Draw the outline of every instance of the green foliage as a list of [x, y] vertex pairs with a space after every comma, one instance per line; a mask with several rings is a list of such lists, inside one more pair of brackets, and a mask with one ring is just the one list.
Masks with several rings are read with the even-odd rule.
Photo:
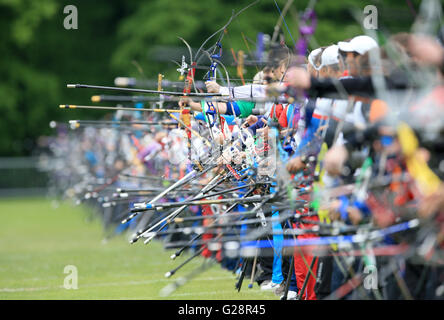
[[[1, 0], [0, 5], [0, 27], [2, 35], [2, 41], [0, 45], [0, 51], [2, 55], [2, 61], [0, 65], [0, 72], [6, 81], [0, 84], [0, 110], [2, 114], [0, 125], [0, 154], [12, 153], [19, 154], [23, 152], [22, 148], [32, 136], [27, 132], [33, 132], [37, 135], [40, 131], [41, 121], [45, 120], [46, 98], [55, 94], [54, 88], [58, 80], [38, 66], [33, 65], [30, 61], [31, 53], [26, 51], [27, 47], [36, 40], [36, 29], [44, 20], [55, 14], [57, 6], [54, 0], [34, 1], [13, 1]], [[37, 113], [34, 108], [40, 108]]]
[[[0, 111], [3, 115], [0, 119], [0, 156], [26, 155], [31, 153], [39, 136], [52, 133], [48, 125], [51, 120], [64, 121], [83, 114], [79, 112], [68, 114], [58, 109], [58, 104], [67, 103], [88, 102], [90, 94], [86, 92], [75, 92], [65, 89], [66, 84], [72, 82], [111, 82], [114, 76], [109, 67], [109, 55], [115, 45], [113, 23], [117, 20], [120, 9], [118, 1], [97, 1], [93, 3], [86, 1], [67, 1], [45, 0], [39, 1], [23, 0], [12, 1], [0, 0], [0, 32], [2, 39], [0, 46], [1, 59], [0, 70], [4, 80], [0, 84]], [[75, 4], [79, 11], [79, 30], [64, 30], [63, 25], [63, 7], [69, 4]]]
[[[177, 67], [170, 59], [180, 61], [182, 54], [188, 56], [185, 46], [178, 37], [184, 38], [191, 46], [195, 52], [207, 38], [227, 22], [233, 10], [238, 11], [252, 2], [252, 0], [169, 0], [136, 1], [104, 0], [89, 1], [85, 0], [0, 0], [0, 55], [0, 73], [3, 78], [0, 84], [0, 156], [30, 154], [38, 136], [53, 133], [47, 124], [52, 120], [65, 122], [70, 119], [89, 119], [104, 116], [102, 111], [79, 110], [73, 111], [59, 110], [58, 104], [89, 104], [91, 96], [99, 91], [66, 89], [66, 83], [80, 83], [112, 85], [116, 76], [143, 76], [155, 80], [158, 73], [163, 73], [167, 79], [176, 80], [178, 76]], [[323, 1], [318, 0], [315, 7], [318, 18], [318, 26], [310, 47], [330, 44], [363, 33], [360, 25], [351, 14], [351, 10], [355, 9], [361, 12], [367, 4], [377, 5], [381, 31], [385, 33], [408, 31], [414, 17], [405, 0], [357, 0]], [[279, 13], [273, 0], [263, 0], [238, 16], [229, 26], [222, 42], [224, 59], [231, 77], [237, 78], [236, 71], [232, 64], [231, 48], [235, 51], [242, 50], [246, 53], [254, 52], [257, 33], [262, 32], [271, 35], [279, 18]], [[290, 49], [298, 38], [298, 19], [309, 1], [294, 1], [285, 18], [289, 31], [284, 24], [280, 28]], [[78, 30], [64, 30], [63, 25], [64, 15], [63, 8], [71, 3], [78, 8]], [[162, 45], [167, 50], [160, 62], [156, 54]], [[245, 77], [250, 78], [256, 73], [257, 68], [250, 68]], [[217, 41], [216, 36], [206, 44], [205, 49], [209, 48]], [[281, 11], [288, 0], [277, 0]], [[418, 11], [420, 0], [413, 0], [414, 9]], [[196, 78], [202, 78], [204, 71], [200, 71]], [[208, 64], [206, 57], [201, 63]]]

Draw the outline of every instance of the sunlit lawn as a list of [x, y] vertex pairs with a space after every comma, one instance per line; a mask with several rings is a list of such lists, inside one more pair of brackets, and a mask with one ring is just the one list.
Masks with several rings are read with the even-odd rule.
[[[215, 299], [222, 300], [245, 299], [278, 299], [273, 293], [260, 291], [256, 283], [251, 290], [247, 286], [250, 280], [246, 279], [239, 294], [234, 288], [236, 277], [233, 273], [216, 265], [193, 279], [166, 297], [160, 294], [161, 289], [200, 266], [204, 260], [200, 258], [194, 260], [168, 280], [163, 275], [177, 266], [190, 255], [183, 255], [174, 261], [170, 259], [171, 251], [165, 250], [160, 242], [153, 242], [148, 245], [142, 243], [128, 244], [127, 235], [118, 236], [103, 242], [103, 230], [99, 219], [88, 219], [89, 215], [86, 208], [65, 203], [56, 208], [51, 205], [51, 200], [40, 198], [15, 199], [0, 199], [0, 299], [154, 299], [158, 300], [173, 299]], [[75, 266], [78, 274], [78, 289], [64, 289], [65, 277], [73, 275], [65, 272], [65, 266]]]

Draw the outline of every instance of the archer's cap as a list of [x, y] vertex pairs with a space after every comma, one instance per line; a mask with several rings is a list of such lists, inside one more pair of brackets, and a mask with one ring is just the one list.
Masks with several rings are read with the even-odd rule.
[[318, 65], [317, 67], [314, 61], [317, 56], [322, 53], [322, 48], [319, 48], [312, 51], [311, 52], [308, 57], [308, 61], [311, 66], [316, 70], [320, 70], [319, 69]]
[[378, 46], [377, 42], [372, 38], [368, 36], [364, 35], [359, 36], [353, 38], [353, 39], [348, 42], [342, 41], [338, 42], [338, 46], [341, 51], [348, 52], [356, 52], [361, 55], [365, 54], [365, 53], [374, 48], [377, 48]]
[[322, 52], [321, 60], [321, 64], [319, 67], [320, 70], [322, 67], [339, 63], [339, 55], [338, 46], [336, 45], [332, 45], [328, 47]]

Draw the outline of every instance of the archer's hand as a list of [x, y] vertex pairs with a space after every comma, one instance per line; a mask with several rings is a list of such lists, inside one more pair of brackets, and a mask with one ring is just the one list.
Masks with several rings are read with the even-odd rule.
[[418, 213], [420, 217], [425, 219], [431, 216], [437, 212], [444, 210], [444, 182], [443, 184], [442, 182], [437, 191], [430, 195], [425, 197], [426, 198], [421, 199], [418, 206]]
[[341, 203], [341, 201], [337, 199], [334, 199], [328, 206], [328, 215], [331, 221], [336, 221], [340, 219], [340, 215], [339, 210]]
[[222, 133], [218, 133], [220, 134], [215, 135], [215, 142], [219, 145], [223, 145], [224, 143], [224, 135]]
[[221, 86], [214, 81], [206, 81], [205, 83], [207, 90], [208, 93], [218, 93], [220, 92], [220, 88]]
[[444, 50], [437, 40], [428, 36], [412, 35], [409, 40], [408, 45], [411, 52], [414, 57], [419, 62], [424, 65], [433, 65], [439, 67], [441, 66], [444, 60]]
[[267, 126], [256, 130], [257, 137], [258, 136], [262, 136], [266, 139], [268, 139], [269, 131], [270, 128]]
[[340, 175], [342, 171], [345, 162], [348, 156], [348, 153], [345, 147], [341, 145], [335, 145], [329, 150], [327, 152], [324, 159], [324, 165], [325, 169], [330, 175], [335, 176]]
[[250, 126], [254, 124], [258, 121], [258, 119], [255, 115], [252, 115], [248, 116], [244, 124], [244, 127], [246, 123], [249, 127]]
[[310, 74], [305, 69], [298, 67], [292, 67], [287, 71], [286, 78], [288, 82], [290, 85], [299, 89], [303, 89], [305, 90], [310, 88], [311, 86], [311, 81]]
[[294, 157], [296, 158], [292, 158], [287, 164], [286, 167], [287, 171], [291, 174], [294, 174], [301, 170], [305, 167], [305, 163], [303, 161], [302, 163], [301, 157]]
[[191, 98], [187, 97], [183, 97], [179, 100], [178, 104], [180, 108], [190, 107], [192, 110], [197, 111], [201, 111], [201, 106], [199, 102], [194, 102]]
[[348, 210], [348, 216], [350, 220], [353, 225], [357, 225], [362, 221], [363, 217], [359, 209], [358, 209], [354, 207], [349, 207]]
[[182, 97], [182, 99], [181, 97], [178, 103], [179, 107], [183, 108], [187, 107], [192, 100], [190, 98], [186, 97]]

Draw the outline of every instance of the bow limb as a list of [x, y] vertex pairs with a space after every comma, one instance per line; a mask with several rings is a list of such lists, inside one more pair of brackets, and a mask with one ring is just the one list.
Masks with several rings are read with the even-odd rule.
[[261, 0], [256, 0], [240, 10], [236, 13], [235, 13], [233, 9], [233, 12], [230, 18], [226, 24], [215, 32], [203, 42], [201, 46], [198, 50], [196, 54], [196, 59], [198, 58], [199, 54], [203, 49], [203, 48], [207, 42], [220, 32], [221, 32], [229, 26], [234, 19], [238, 16], [244, 11], [258, 3]]
[[283, 21], [284, 18], [289, 9], [294, 1], [295, 0], [288, 0], [284, 7], [280, 16], [279, 17], [278, 21], [275, 26], [274, 29], [274, 31], [271, 39], [271, 43], [275, 43], [280, 29], [282, 25]]

